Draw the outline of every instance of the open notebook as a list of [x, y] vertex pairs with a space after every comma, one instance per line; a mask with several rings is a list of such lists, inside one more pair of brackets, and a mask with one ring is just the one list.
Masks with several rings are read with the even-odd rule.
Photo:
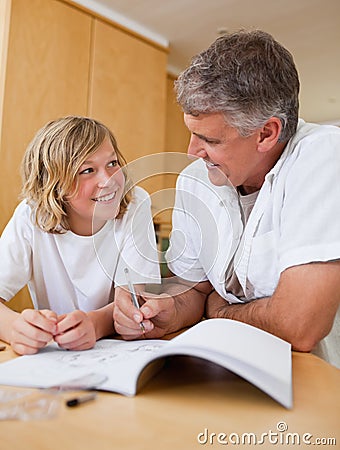
[[23, 356], [0, 364], [0, 384], [31, 387], [47, 388], [64, 384], [79, 378], [97, 374], [106, 380], [93, 388], [115, 392], [128, 396], [135, 395], [143, 383], [155, 373], [155, 367], [159, 368], [160, 364], [154, 364], [164, 361], [165, 357], [173, 355], [188, 355], [201, 358], [222, 366], [249, 381], [287, 408], [292, 408], [291, 344], [275, 336], [252, 326], [239, 322], [226, 319], [209, 319], [199, 323], [169, 341], [161, 340], [147, 340], [127, 341], [108, 339], [98, 341], [93, 349], [82, 351], [66, 351], [58, 348], [56, 344], [51, 344], [35, 355]]

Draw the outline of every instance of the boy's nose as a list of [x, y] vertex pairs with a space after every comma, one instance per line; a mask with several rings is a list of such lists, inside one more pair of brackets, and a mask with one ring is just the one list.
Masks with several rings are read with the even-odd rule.
[[97, 184], [100, 188], [107, 186], [109, 183], [110, 179], [112, 176], [112, 174], [110, 174], [106, 171], [100, 171], [102, 172], [98, 173]]

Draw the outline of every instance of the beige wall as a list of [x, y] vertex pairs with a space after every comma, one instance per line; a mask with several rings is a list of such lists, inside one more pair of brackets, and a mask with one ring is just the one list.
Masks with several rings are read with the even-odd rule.
[[179, 171], [183, 169], [190, 162], [186, 155], [186, 153], [190, 138], [190, 134], [183, 121], [183, 113], [176, 101], [174, 86], [175, 76], [168, 74], [166, 83], [167, 89], [166, 114], [165, 139], [164, 170], [165, 174], [162, 174], [162, 179], [163, 193], [158, 192], [154, 197], [155, 210], [160, 210], [154, 220], [161, 225], [160, 235], [166, 237], [171, 229], [171, 218], [172, 210], [171, 206], [174, 202], [176, 181]]
[[168, 74], [167, 79], [167, 112], [166, 135], [166, 151], [173, 151], [186, 152], [189, 142], [190, 138], [190, 134], [187, 128], [185, 127], [183, 119], [183, 113], [176, 101], [175, 93], [174, 88], [174, 82], [176, 78], [172, 75]]

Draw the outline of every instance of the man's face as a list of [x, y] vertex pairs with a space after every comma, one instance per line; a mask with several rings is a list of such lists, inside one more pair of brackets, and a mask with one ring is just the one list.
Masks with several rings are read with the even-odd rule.
[[241, 186], [247, 191], [251, 192], [259, 189], [263, 182], [264, 176], [262, 163], [264, 155], [256, 149], [260, 138], [260, 131], [254, 132], [251, 136], [245, 137], [240, 136], [236, 129], [226, 124], [224, 117], [221, 112], [194, 116], [187, 114], [184, 115], [184, 120], [187, 127], [191, 133], [191, 138], [188, 149], [188, 155], [201, 158], [205, 161], [210, 181], [215, 185], [219, 186], [231, 183], [235, 187]]

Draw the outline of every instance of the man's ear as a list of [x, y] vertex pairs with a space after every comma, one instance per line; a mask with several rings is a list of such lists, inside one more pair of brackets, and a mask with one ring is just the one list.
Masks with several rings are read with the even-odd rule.
[[282, 124], [280, 119], [276, 117], [271, 117], [264, 125], [260, 131], [259, 135], [258, 146], [258, 151], [263, 153], [268, 151], [272, 149], [277, 143], [282, 129]]

